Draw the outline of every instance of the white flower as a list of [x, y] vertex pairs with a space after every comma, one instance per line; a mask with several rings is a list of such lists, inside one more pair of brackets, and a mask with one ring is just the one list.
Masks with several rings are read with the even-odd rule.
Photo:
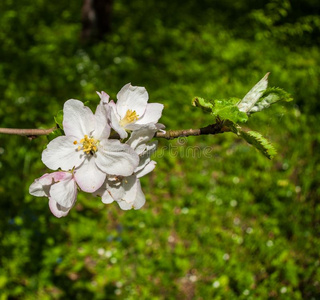
[[59, 218], [67, 215], [76, 202], [77, 194], [77, 186], [74, 179], [73, 175], [69, 172], [60, 171], [49, 174], [48, 173], [37, 179], [32, 183], [29, 189], [29, 194], [39, 197], [49, 197], [49, 207], [51, 211], [55, 216]]
[[119, 134], [121, 139], [127, 138], [128, 134], [125, 130], [136, 130], [149, 124], [156, 128], [158, 124], [156, 124], [160, 118], [163, 110], [163, 105], [158, 103], [148, 103], [148, 93], [144, 87], [133, 86], [129, 83], [122, 88], [117, 95], [117, 103], [111, 102], [105, 93], [98, 93], [103, 103], [107, 103], [110, 108], [110, 120], [112, 128]]
[[140, 209], [145, 203], [145, 196], [141, 189], [140, 178], [149, 173], [155, 168], [156, 162], [150, 159], [151, 154], [156, 150], [157, 145], [157, 141], [147, 143], [153, 136], [156, 130], [144, 127], [139, 130], [133, 132], [127, 142], [139, 155], [140, 159], [139, 164], [132, 175], [127, 177], [108, 177], [102, 187], [94, 194], [101, 196], [102, 202], [107, 204], [117, 201], [121, 209], [126, 210], [133, 209]]
[[59, 136], [50, 142], [42, 154], [42, 162], [49, 168], [55, 170], [59, 168], [63, 170], [70, 170], [74, 168], [74, 176], [77, 183], [82, 190], [88, 192], [93, 192], [99, 188], [105, 180], [106, 174], [122, 176], [130, 176], [138, 165], [139, 161], [139, 157], [129, 145], [121, 144], [119, 140], [108, 139], [110, 134], [110, 127], [107, 122], [105, 111], [101, 103], [97, 108], [95, 114], [80, 101], [71, 99], [64, 104], [63, 128], [66, 136]]

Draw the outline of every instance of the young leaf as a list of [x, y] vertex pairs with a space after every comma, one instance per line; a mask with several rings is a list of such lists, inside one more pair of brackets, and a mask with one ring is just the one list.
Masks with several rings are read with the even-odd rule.
[[55, 122], [59, 127], [59, 128], [63, 129], [63, 110], [60, 110], [54, 118]]
[[269, 72], [248, 92], [245, 96], [238, 104], [238, 107], [240, 111], [247, 113], [249, 113], [251, 109], [256, 103], [260, 98], [265, 90], [266, 90], [268, 84], [268, 80]]
[[212, 110], [213, 104], [203, 98], [198, 97], [194, 97], [192, 101], [192, 105], [198, 107], [202, 108], [205, 112], [212, 112]]
[[280, 101], [284, 101], [288, 102], [293, 100], [289, 94], [283, 90], [279, 88], [272, 87], [266, 89], [261, 97], [255, 105], [251, 108], [250, 113], [258, 112], [263, 110], [264, 109], [269, 107], [273, 104]]
[[239, 100], [240, 99], [234, 98], [230, 98], [232, 99], [222, 100], [213, 100], [212, 103], [214, 104], [212, 110], [212, 114], [216, 117], [218, 117], [223, 120], [229, 120], [233, 122], [234, 123], [242, 123], [247, 121], [248, 117], [246, 113], [239, 110], [236, 104]]
[[224, 99], [216, 100], [206, 100], [199, 97], [195, 97], [192, 102], [192, 105], [202, 108], [205, 112], [211, 113], [215, 118], [219, 118], [222, 120], [229, 120], [234, 123], [245, 122], [249, 119], [246, 113], [239, 111], [237, 104], [240, 100], [237, 98]]
[[253, 146], [268, 158], [271, 159], [276, 155], [276, 151], [272, 144], [258, 132], [254, 131], [249, 131], [247, 132], [243, 131], [239, 131], [240, 136], [246, 140], [247, 142]]

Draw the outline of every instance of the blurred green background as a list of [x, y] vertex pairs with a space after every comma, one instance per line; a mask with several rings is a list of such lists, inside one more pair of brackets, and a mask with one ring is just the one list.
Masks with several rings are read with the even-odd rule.
[[[95, 91], [105, 90], [114, 100], [122, 85], [129, 83], [147, 87], [151, 101], [165, 104], [162, 121], [168, 129], [196, 128], [209, 124], [212, 118], [189, 105], [194, 96], [209, 98], [243, 97], [265, 73], [270, 72], [270, 86], [279, 86], [292, 94], [294, 101], [283, 105], [277, 105], [251, 118], [247, 126], [260, 132], [274, 143], [278, 150], [276, 158], [270, 161], [231, 133], [217, 136], [204, 136], [172, 141], [160, 140], [155, 171], [141, 181], [148, 202], [141, 210], [124, 212], [115, 204], [105, 205], [97, 198], [81, 192], [76, 206], [66, 218], [57, 219], [50, 214], [47, 198], [37, 198], [28, 194], [29, 185], [47, 171], [41, 160], [41, 152], [47, 142], [46, 136], [31, 141], [24, 137], [0, 135], [0, 299], [297, 299], [320, 299], [320, 205], [320, 150], [319, 118], [320, 114], [319, 83], [320, 2], [316, 0], [271, 0], [267, 1], [233, 0], [149, 0], [115, 0], [112, 9], [111, 32], [102, 39], [81, 43], [81, 1], [0, 0], [0, 127], [48, 128], [54, 125], [53, 116], [62, 108], [65, 101], [72, 98], [88, 101], [93, 108], [100, 101]], [[187, 153], [187, 147], [201, 149], [197, 158]], [[176, 156], [167, 150], [169, 146], [175, 148]], [[202, 154], [209, 146], [209, 158]]]

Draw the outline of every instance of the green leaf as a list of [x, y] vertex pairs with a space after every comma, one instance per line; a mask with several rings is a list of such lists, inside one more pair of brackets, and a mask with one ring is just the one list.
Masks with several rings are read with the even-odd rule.
[[49, 142], [59, 136], [60, 136], [64, 135], [64, 131], [60, 128], [58, 128], [56, 129], [49, 134], [48, 133], [47, 138]]
[[212, 114], [216, 117], [218, 117], [223, 120], [229, 120], [233, 122], [234, 123], [242, 123], [247, 121], [248, 117], [246, 113], [240, 111], [236, 104], [238, 103], [239, 99], [235, 98], [229, 98], [231, 99], [223, 100], [213, 100], [212, 103], [213, 103]]
[[215, 118], [219, 118], [222, 120], [229, 120], [235, 123], [244, 122], [248, 121], [248, 117], [246, 113], [239, 111], [237, 104], [240, 100], [237, 98], [224, 99], [216, 100], [206, 100], [199, 97], [195, 97], [192, 102], [192, 105], [202, 108], [205, 112], [211, 113]]
[[280, 88], [272, 87], [266, 89], [261, 97], [255, 105], [251, 108], [250, 113], [253, 113], [261, 111], [267, 108], [271, 105], [280, 101], [284, 101], [288, 102], [293, 100], [291, 96], [286, 92]]
[[63, 110], [60, 110], [54, 118], [55, 122], [59, 127], [59, 128], [63, 129]]
[[277, 152], [276, 151], [272, 144], [258, 132], [254, 131], [249, 131], [247, 132], [239, 130], [238, 132], [240, 136], [253, 146], [268, 158], [271, 159], [275, 156]]
[[202, 108], [205, 112], [212, 112], [213, 104], [203, 98], [199, 97], [194, 97], [192, 101], [192, 105], [198, 107]]
[[248, 92], [245, 96], [238, 104], [238, 107], [240, 111], [247, 113], [249, 113], [252, 108], [261, 97], [263, 93], [267, 88], [268, 83], [268, 79], [269, 73], [268, 73]]

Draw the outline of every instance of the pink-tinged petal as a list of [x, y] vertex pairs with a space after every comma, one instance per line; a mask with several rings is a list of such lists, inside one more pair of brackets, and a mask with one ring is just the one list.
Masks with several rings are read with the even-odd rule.
[[54, 172], [52, 173], [47, 173], [41, 176], [40, 178], [36, 179], [40, 183], [42, 183], [40, 184], [44, 186], [48, 185], [51, 185], [53, 183], [54, 179], [54, 178], [58, 172]]
[[140, 178], [144, 176], [153, 171], [156, 165], [156, 162], [155, 161], [151, 161], [147, 164], [146, 164], [144, 168], [137, 172], [136, 171], [137, 178]]
[[52, 185], [50, 189], [50, 198], [62, 207], [67, 208], [71, 208], [73, 205], [77, 196], [77, 187], [74, 179], [72, 174], [64, 172], [66, 175], [64, 179]]
[[33, 183], [30, 185], [29, 189], [29, 193], [34, 196], [39, 197], [49, 197], [49, 191], [50, 187], [53, 183], [53, 179], [54, 173], [47, 173], [45, 174], [39, 178], [35, 179]]
[[138, 179], [137, 185], [137, 189], [136, 198], [133, 204], [133, 208], [136, 210], [140, 209], [145, 203], [146, 201], [145, 196], [142, 190], [141, 185], [139, 180]]
[[164, 106], [162, 104], [156, 103], [149, 103], [148, 105], [147, 103], [146, 109], [144, 115], [140, 116], [138, 120], [134, 123], [138, 125], [153, 123], [157, 123], [158, 121], [161, 117]]
[[103, 91], [102, 90], [100, 94], [100, 92], [95, 92], [98, 94], [100, 98], [103, 103], [103, 104], [107, 104], [109, 102], [110, 96], [106, 93]]
[[59, 171], [60, 172], [47, 173], [42, 176], [34, 181], [30, 186], [29, 191], [30, 194], [39, 197], [49, 197], [50, 195], [50, 190], [52, 185], [57, 182], [63, 180], [68, 177], [70, 173]]
[[39, 181], [37, 178], [30, 186], [29, 189], [29, 193], [34, 196], [39, 197], [48, 197], [49, 195], [49, 186], [44, 187]]
[[109, 124], [108, 123], [108, 114], [110, 114], [108, 106], [101, 103], [97, 106], [97, 108], [94, 116], [95, 118], [95, 129], [93, 133], [94, 138], [99, 139], [97, 140], [106, 139], [109, 137], [111, 128]]
[[70, 172], [58, 171], [59, 172], [55, 172], [51, 173], [52, 179], [53, 177], [54, 182], [58, 182], [64, 180], [68, 180], [72, 178], [72, 176]]
[[106, 174], [98, 168], [95, 161], [95, 157], [91, 156], [93, 157], [86, 158], [82, 165], [77, 168], [74, 173], [74, 175], [75, 179], [81, 190], [85, 191], [86, 192], [91, 193], [97, 190], [101, 187], [104, 182], [106, 178]]
[[122, 183], [123, 189], [124, 187], [125, 192], [124, 197], [123, 195], [122, 200], [126, 201], [128, 203], [132, 203], [135, 201], [137, 190], [137, 183], [138, 181], [136, 176], [134, 175], [133, 175], [123, 178]]
[[106, 173], [110, 175], [127, 176], [131, 175], [137, 166], [139, 162], [139, 157], [130, 146], [121, 143], [117, 140], [103, 140], [100, 144], [96, 153], [96, 163], [99, 168]]
[[63, 170], [69, 170], [80, 165], [83, 161], [85, 157], [85, 153], [82, 151], [77, 151], [77, 145], [73, 144], [76, 138], [71, 136], [59, 136], [51, 141], [47, 146], [47, 147], [42, 153], [42, 160], [45, 165], [49, 168], [53, 170], [60, 168]]
[[63, 114], [64, 112], [63, 121], [63, 128], [66, 136], [74, 136], [78, 138], [78, 139], [82, 139], [86, 135], [90, 135], [95, 128], [95, 119], [93, 114], [89, 107], [84, 106], [83, 102], [77, 100], [71, 99], [66, 101], [64, 105]]
[[120, 118], [117, 112], [116, 111], [116, 107], [114, 102], [112, 100], [109, 104], [110, 110], [110, 118], [111, 126], [119, 135], [121, 139], [127, 138], [128, 135], [126, 131], [120, 124]]
[[128, 83], [121, 89], [117, 95], [117, 111], [121, 118], [121, 119], [124, 118], [128, 110], [135, 111], [138, 116], [142, 116], [145, 112], [148, 100], [148, 94], [145, 88], [143, 87], [133, 86], [129, 83]]
[[68, 208], [63, 207], [54, 200], [50, 198], [49, 199], [49, 207], [52, 214], [58, 218], [60, 218], [66, 216], [69, 212], [72, 207]]

